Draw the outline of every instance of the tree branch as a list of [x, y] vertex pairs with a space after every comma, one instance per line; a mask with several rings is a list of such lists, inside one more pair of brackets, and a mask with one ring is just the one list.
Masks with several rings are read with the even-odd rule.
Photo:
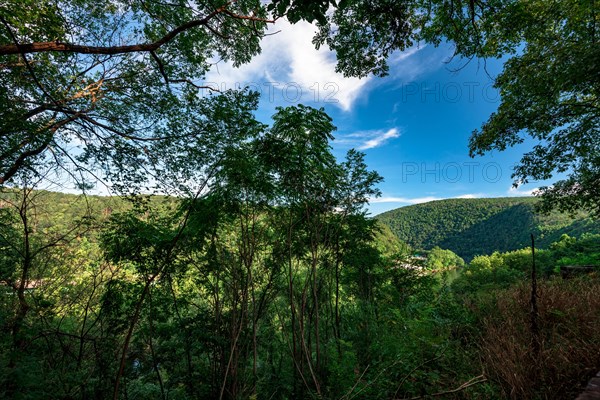
[[171, 83], [186, 83], [198, 89], [207, 89], [213, 92], [219, 92], [221, 91], [211, 86], [203, 85], [199, 85], [188, 79], [173, 79], [169, 78], [165, 70], [164, 65], [160, 59], [154, 51], [151, 51], [150, 54], [157, 64], [160, 72], [164, 79], [166, 84], [168, 85]]
[[57, 122], [52, 126], [48, 128], [52, 131], [52, 134], [48, 135], [47, 139], [37, 147], [33, 149], [24, 152], [13, 162], [11, 167], [2, 175], [0, 175], [0, 184], [3, 184], [15, 175], [21, 167], [27, 158], [39, 155], [46, 149], [53, 139], [54, 135], [53, 133], [61, 127], [81, 117], [78, 113], [72, 116], [63, 120]]
[[469, 380], [458, 387], [454, 389], [446, 391], [436, 393], [423, 396], [419, 396], [413, 397], [406, 399], [401, 400], [416, 400], [423, 399], [429, 397], [437, 397], [458, 392], [476, 384], [482, 383], [488, 380], [483, 374]]
[[203, 18], [185, 23], [172, 30], [160, 39], [152, 43], [117, 46], [94, 46], [66, 43], [58, 41], [48, 42], [37, 42], [21, 44], [0, 45], [0, 55], [7, 55], [37, 53], [42, 52], [59, 52], [89, 54], [105, 54], [110, 55], [137, 52], [150, 52], [155, 51], [165, 44], [171, 41], [180, 34], [186, 31], [199, 26], [206, 26], [210, 20], [219, 14], [224, 13], [233, 18], [238, 19], [272, 23], [275, 21], [252, 16], [238, 15], [226, 9], [229, 3], [212, 12]]

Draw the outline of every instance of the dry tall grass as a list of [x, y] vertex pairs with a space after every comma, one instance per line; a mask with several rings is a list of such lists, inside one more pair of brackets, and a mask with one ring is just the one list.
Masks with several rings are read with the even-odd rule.
[[532, 353], [532, 336], [530, 330], [530, 286], [526, 284], [501, 292], [496, 300], [496, 313], [485, 318], [482, 344], [481, 348], [487, 375], [501, 385], [507, 398], [518, 399], [573, 399], [581, 391], [587, 380], [600, 369], [600, 276], [591, 276], [568, 281], [558, 280], [540, 282], [538, 289], [539, 297], [538, 301], [540, 334], [540, 353], [537, 361]]

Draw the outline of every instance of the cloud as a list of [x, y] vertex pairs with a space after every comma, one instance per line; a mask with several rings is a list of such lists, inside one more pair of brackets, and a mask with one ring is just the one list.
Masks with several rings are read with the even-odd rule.
[[445, 66], [447, 61], [451, 58], [453, 51], [446, 51], [442, 48], [436, 48], [435, 50], [424, 43], [418, 43], [402, 52], [398, 51], [393, 53], [388, 60], [390, 67], [389, 80], [385, 84], [392, 90], [405, 89], [404, 86], [418, 81], [422, 76], [427, 75]]
[[303, 102], [330, 103], [346, 111], [350, 109], [359, 96], [365, 93], [365, 86], [373, 79], [369, 77], [361, 79], [351, 77], [347, 78], [335, 71], [336, 58], [326, 45], [317, 50], [311, 42], [317, 27], [307, 22], [299, 22], [293, 25], [282, 19], [271, 26], [268, 33], [273, 33], [264, 37], [261, 43], [262, 51], [249, 63], [235, 69], [231, 63], [218, 62], [207, 74], [206, 81], [222, 89], [227, 89], [248, 86], [252, 89], [260, 91], [264, 99], [274, 103], [296, 103]]
[[372, 130], [356, 132], [349, 134], [337, 137], [334, 143], [353, 147], [359, 150], [365, 150], [382, 146], [384, 144], [391, 139], [400, 137], [400, 131], [396, 128], [391, 128], [387, 130]]
[[287, 103], [296, 104], [300, 102], [309, 103], [330, 104], [348, 112], [358, 99], [366, 99], [369, 91], [381, 85], [387, 85], [391, 81], [410, 82], [420, 75], [441, 65], [440, 60], [432, 61], [431, 56], [420, 56], [426, 45], [420, 44], [403, 51], [394, 52], [389, 58], [390, 76], [386, 79], [379, 79], [371, 76], [364, 78], [346, 77], [335, 71], [336, 63], [336, 54], [329, 49], [327, 45], [322, 45], [319, 50], [315, 50], [312, 40], [317, 28], [313, 24], [303, 21], [292, 24], [282, 18], [268, 28], [268, 35], [261, 40], [261, 53], [253, 58], [251, 62], [236, 68], [229, 62], [216, 62], [206, 76], [206, 81], [212, 87], [217, 87], [222, 90], [248, 86], [252, 89], [261, 92], [263, 100], [279, 105]]
[[540, 188], [533, 188], [529, 190], [522, 190], [517, 187], [512, 186], [508, 189], [507, 194], [511, 196], [534, 196], [539, 189]]
[[[406, 197], [386, 196], [381, 197], [369, 199], [369, 203], [373, 204], [384, 203], [397, 203], [401, 204], [410, 205], [440, 200], [446, 199], [446, 197], [427, 196], [423, 197], [411, 198]], [[469, 199], [487, 197], [491, 197], [481, 193], [469, 193], [453, 197], [451, 198], [462, 199]]]
[[390, 76], [394, 81], [407, 82], [413, 81], [422, 75], [438, 68], [443, 64], [439, 51], [429, 55], [421, 51], [428, 46], [423, 43], [419, 43], [409, 48], [402, 52], [398, 51], [393, 53], [388, 60], [390, 67]]
[[483, 193], [467, 193], [469, 194], [465, 194], [454, 197], [454, 198], [461, 199], [470, 199], [479, 198], [492, 197]]
[[430, 196], [418, 198], [395, 197], [387, 196], [382, 197], [369, 199], [369, 203], [373, 204], [380, 203], [391, 203], [412, 204], [416, 204], [428, 202], [437, 200], [441, 200], [441, 198]]
[[364, 150], [374, 148], [380, 146], [390, 139], [399, 137], [401, 135], [396, 128], [392, 128], [383, 133], [379, 132], [373, 138], [366, 141], [357, 149]]

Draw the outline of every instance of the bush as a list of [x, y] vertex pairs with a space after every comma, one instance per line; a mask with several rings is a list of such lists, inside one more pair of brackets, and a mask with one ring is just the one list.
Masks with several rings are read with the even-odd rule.
[[484, 318], [481, 350], [487, 376], [498, 383], [503, 389], [505, 397], [516, 399], [557, 399], [574, 398], [582, 389], [582, 385], [600, 369], [600, 286], [600, 278], [596, 276], [591, 278], [587, 277], [570, 281], [555, 280], [540, 282], [538, 305], [539, 313], [540, 347], [539, 360], [534, 359], [532, 352], [532, 337], [530, 329], [530, 286], [524, 283], [500, 292], [495, 301], [495, 313]]

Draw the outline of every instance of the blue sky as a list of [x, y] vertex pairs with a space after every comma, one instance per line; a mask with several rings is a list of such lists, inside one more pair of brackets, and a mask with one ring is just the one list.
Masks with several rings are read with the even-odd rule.
[[437, 47], [422, 45], [394, 55], [390, 59], [390, 75], [384, 78], [369, 77], [364, 79], [346, 78], [335, 72], [335, 54], [325, 49], [316, 52], [311, 43], [314, 28], [306, 23], [291, 25], [281, 20], [271, 29], [279, 33], [263, 38], [263, 52], [249, 64], [237, 69], [221, 61], [206, 75], [207, 82], [222, 89], [247, 86], [262, 93], [259, 118], [268, 122], [276, 107], [301, 103], [326, 109], [338, 128], [332, 146], [336, 155], [341, 159], [347, 150], [354, 147], [365, 152], [369, 167], [379, 172], [386, 180], [380, 186], [383, 196], [370, 202], [369, 211], [374, 214], [402, 206], [438, 199], [462, 197], [495, 197], [528, 195], [543, 182], [535, 182], [513, 189], [511, 177], [512, 167], [531, 143], [499, 153], [495, 152], [475, 159], [468, 157], [468, 141], [472, 131], [480, 126], [499, 105], [499, 95], [492, 86], [492, 78], [502, 70], [501, 60], [489, 60], [485, 63], [473, 61], [465, 66], [463, 61], [456, 59], [448, 63], [453, 50], [447, 43]]

